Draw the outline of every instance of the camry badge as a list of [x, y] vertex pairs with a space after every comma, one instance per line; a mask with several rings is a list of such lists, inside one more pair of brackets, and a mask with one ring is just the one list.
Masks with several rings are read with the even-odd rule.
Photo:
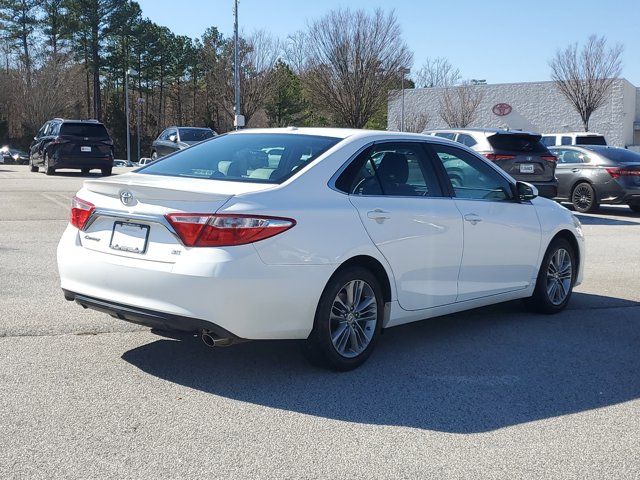
[[120, 192], [120, 199], [123, 205], [128, 206], [132, 205], [134, 201], [134, 198], [132, 193], [126, 190]]

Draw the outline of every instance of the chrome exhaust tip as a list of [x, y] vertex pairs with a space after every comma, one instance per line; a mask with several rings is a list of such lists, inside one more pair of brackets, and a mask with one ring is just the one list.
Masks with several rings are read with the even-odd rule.
[[234, 343], [234, 339], [230, 338], [223, 338], [215, 336], [212, 332], [204, 330], [202, 333], [201, 337], [206, 346], [213, 347], [226, 347], [231, 345]]

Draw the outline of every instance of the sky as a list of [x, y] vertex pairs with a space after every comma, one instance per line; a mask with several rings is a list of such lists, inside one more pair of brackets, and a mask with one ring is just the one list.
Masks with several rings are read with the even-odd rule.
[[[604, 35], [611, 44], [620, 43], [624, 46], [622, 76], [640, 87], [640, 0], [538, 0], [534, 2], [491, 0], [460, 0], [456, 1], [398, 0], [385, 2], [377, 0], [240, 0], [239, 21], [241, 30], [248, 33], [257, 30], [265, 30], [282, 39], [299, 30], [304, 30], [309, 23], [333, 8], [395, 9], [405, 42], [414, 53], [414, 73], [427, 58], [444, 57], [460, 70], [464, 79], [486, 79], [488, 83], [501, 83], [549, 80], [550, 73], [548, 63], [558, 49], [574, 42], [584, 42], [590, 34]], [[210, 26], [216, 26], [224, 35], [231, 35], [233, 28], [233, 0], [138, 0], [144, 15], [157, 23], [168, 27], [177, 34], [199, 37]]]

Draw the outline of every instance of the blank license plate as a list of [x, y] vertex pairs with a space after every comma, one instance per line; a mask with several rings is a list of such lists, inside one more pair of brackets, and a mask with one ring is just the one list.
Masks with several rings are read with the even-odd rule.
[[90, 146], [81, 146], [81, 152], [90, 152], [92, 151], [92, 147]]
[[114, 223], [110, 246], [111, 249], [140, 254], [144, 254], [146, 251], [150, 227], [146, 225], [118, 221]]
[[532, 164], [520, 164], [519, 169], [520, 173], [534, 173], [534, 165]]

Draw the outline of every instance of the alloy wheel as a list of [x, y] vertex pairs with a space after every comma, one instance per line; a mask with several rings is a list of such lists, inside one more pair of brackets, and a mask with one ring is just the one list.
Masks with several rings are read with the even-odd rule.
[[572, 201], [574, 205], [581, 210], [586, 210], [590, 209], [592, 205], [594, 200], [593, 195], [593, 191], [588, 185], [582, 184], [575, 188], [572, 197]]
[[377, 300], [373, 289], [368, 283], [362, 280], [352, 280], [343, 286], [338, 293], [333, 302], [330, 315], [330, 334], [333, 345], [338, 354], [347, 358], [354, 358], [363, 352], [370, 343], [374, 335], [378, 318]]
[[547, 295], [551, 303], [556, 306], [562, 304], [569, 294], [571, 286], [573, 272], [571, 256], [568, 251], [563, 248], [560, 248], [553, 253], [550, 260], [547, 271]]

